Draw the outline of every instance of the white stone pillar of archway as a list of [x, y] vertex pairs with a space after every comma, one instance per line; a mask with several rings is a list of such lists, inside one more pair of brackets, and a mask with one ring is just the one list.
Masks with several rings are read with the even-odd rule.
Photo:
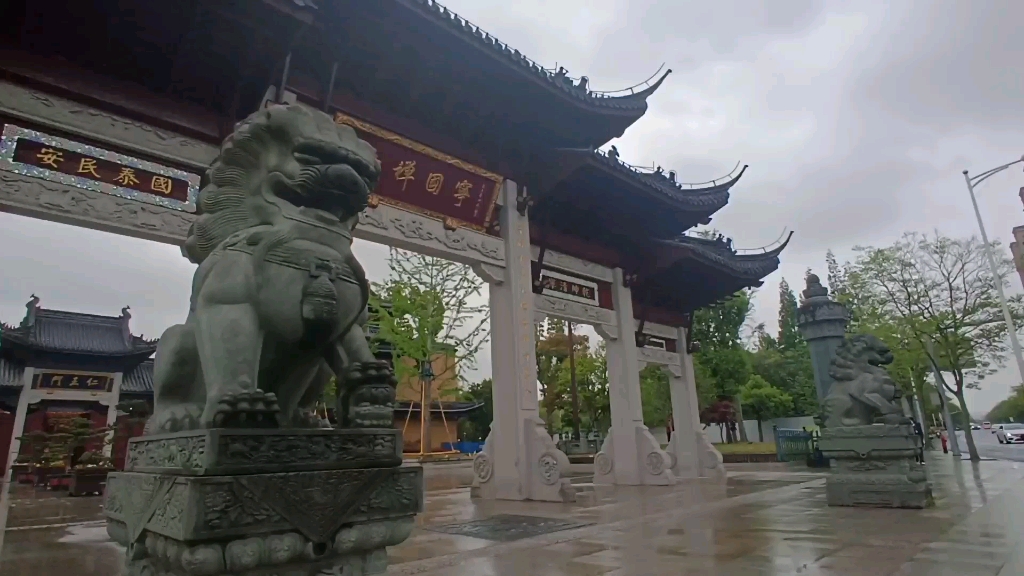
[[686, 328], [678, 328], [677, 344], [679, 366], [668, 366], [670, 373], [670, 392], [675, 430], [666, 449], [674, 456], [674, 472], [677, 476], [686, 478], [703, 477], [718, 479], [724, 479], [726, 475], [721, 455], [708, 439], [700, 422], [698, 400], [693, 359], [688, 350]]
[[624, 284], [624, 274], [621, 268], [615, 268], [613, 272], [612, 297], [616, 321], [615, 332], [610, 334], [606, 326], [594, 326], [599, 334], [606, 339], [606, 347], [611, 419], [611, 427], [599, 453], [595, 456], [594, 471], [594, 482], [598, 484], [637, 485], [669, 485], [677, 482], [671, 468], [671, 459], [643, 423], [639, 373], [640, 367], [636, 345], [635, 323], [630, 289]]
[[568, 479], [569, 463], [567, 456], [558, 449], [539, 416], [538, 389], [536, 372], [534, 298], [532, 289], [531, 260], [528, 219], [517, 211], [517, 188], [515, 183], [506, 180], [502, 192], [500, 222], [506, 257], [506, 268], [478, 263], [472, 269], [489, 283], [490, 306], [493, 403], [493, 421], [483, 451], [474, 458], [473, 497], [492, 499], [570, 502], [575, 500], [575, 490]]

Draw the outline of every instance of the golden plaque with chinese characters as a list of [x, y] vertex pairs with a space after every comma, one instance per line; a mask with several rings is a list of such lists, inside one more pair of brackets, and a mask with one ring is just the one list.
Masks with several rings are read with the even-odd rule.
[[0, 169], [64, 184], [188, 212], [194, 212], [200, 176], [183, 171], [88, 145], [8, 124], [4, 128], [0, 144]]
[[334, 122], [353, 127], [362, 139], [374, 146], [382, 166], [381, 178], [371, 201], [372, 207], [377, 201], [443, 221], [448, 227], [462, 227], [489, 234], [497, 234], [493, 226], [496, 217], [495, 208], [503, 177], [383, 129], [341, 113], [336, 113]]
[[99, 392], [111, 392], [113, 384], [113, 376], [107, 374], [52, 372], [39, 372], [33, 375], [32, 387], [36, 389]]

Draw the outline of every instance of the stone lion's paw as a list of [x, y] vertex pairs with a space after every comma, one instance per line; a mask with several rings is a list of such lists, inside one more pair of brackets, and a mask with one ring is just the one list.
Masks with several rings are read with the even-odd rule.
[[280, 411], [275, 394], [256, 390], [224, 395], [218, 399], [215, 407], [211, 413], [212, 428], [275, 428], [279, 425], [277, 417]]

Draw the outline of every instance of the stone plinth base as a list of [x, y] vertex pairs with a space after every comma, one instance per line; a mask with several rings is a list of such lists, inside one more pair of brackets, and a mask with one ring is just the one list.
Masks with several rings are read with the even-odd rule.
[[[207, 430], [132, 439], [125, 471], [109, 475], [104, 504], [108, 535], [127, 549], [125, 571], [127, 575], [194, 576], [314, 576], [322, 573], [364, 575], [383, 573], [387, 568], [386, 548], [404, 541], [412, 531], [414, 515], [422, 510], [423, 484], [421, 467], [395, 465], [396, 445], [382, 439], [395, 438], [394, 430], [247, 431]], [[328, 469], [315, 469], [326, 445], [341, 452], [320, 465]], [[224, 473], [244, 465], [245, 473]]]
[[[677, 463], [672, 455], [661, 449], [660, 445], [645, 426], [636, 426], [633, 431], [634, 443], [631, 447], [635, 447], [632, 453], [619, 455], [615, 454], [613, 439], [617, 432], [615, 428], [611, 428], [594, 460], [594, 484], [643, 485], [673, 485], [677, 481], [672, 469]], [[626, 467], [637, 470], [638, 474], [624, 471]]]
[[679, 433], [673, 433], [666, 450], [673, 463], [672, 471], [677, 478], [707, 478], [723, 482], [727, 477], [722, 455], [709, 440], [704, 430], [695, 430], [694, 435], [694, 444], [680, 448], [677, 444], [685, 441]]
[[[521, 429], [523, 437], [514, 439], [519, 445], [506, 444], [504, 453], [497, 447], [493, 429], [486, 439], [483, 450], [474, 457], [473, 465], [474, 477], [471, 498], [513, 500], [530, 500], [568, 503], [576, 501], [576, 490], [568, 477], [570, 463], [567, 456], [560, 450], [546, 430], [543, 422], [534, 418], [525, 418]], [[525, 458], [520, 458], [517, 454], [520, 447], [525, 448]]]
[[871, 425], [829, 428], [822, 431], [819, 446], [824, 456], [833, 460], [831, 473], [826, 480], [827, 501], [830, 506], [862, 506], [869, 507], [926, 508], [934, 504], [925, 466], [915, 461], [921, 447], [921, 441], [910, 425]]

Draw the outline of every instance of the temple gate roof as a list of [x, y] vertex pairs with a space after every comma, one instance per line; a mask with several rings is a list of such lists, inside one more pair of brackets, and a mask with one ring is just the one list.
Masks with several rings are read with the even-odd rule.
[[19, 346], [38, 351], [93, 355], [118, 356], [150, 355], [156, 350], [156, 342], [131, 333], [129, 323], [131, 316], [126, 306], [121, 316], [106, 316], [46, 309], [40, 308], [38, 298], [33, 297], [27, 306], [28, 310], [20, 326], [2, 325], [2, 347]]

